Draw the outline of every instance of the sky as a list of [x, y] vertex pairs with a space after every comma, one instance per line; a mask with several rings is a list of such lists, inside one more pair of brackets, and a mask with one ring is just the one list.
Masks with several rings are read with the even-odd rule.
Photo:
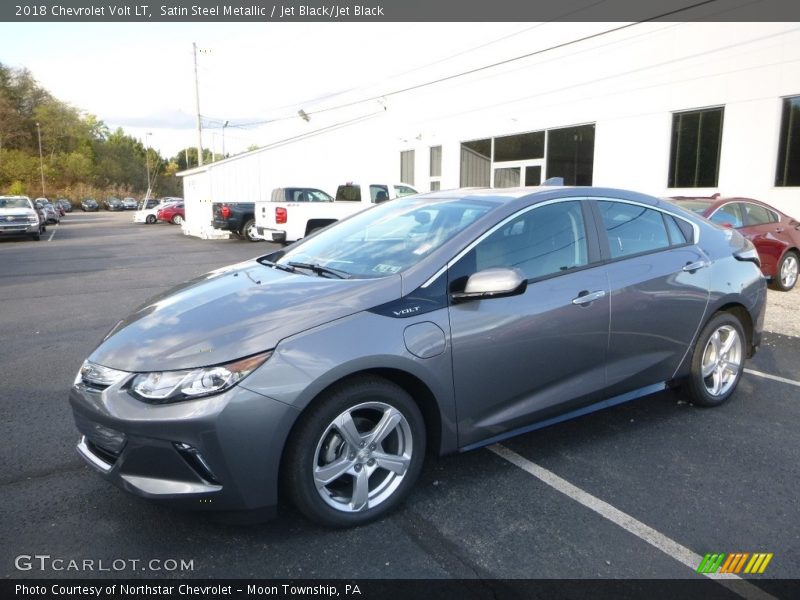
[[[311, 111], [369, 97], [481, 65], [536, 46], [536, 23], [378, 23], [201, 23], [0, 23], [0, 62], [8, 66], [28, 68], [41, 85], [59, 99], [96, 116], [112, 128], [120, 127], [168, 157], [196, 142], [193, 42], [197, 44], [200, 109], [204, 122], [203, 146], [221, 153], [224, 139], [225, 153], [233, 154], [281, 137], [287, 126], [298, 127], [297, 110]], [[380, 109], [378, 101], [362, 106], [363, 110]], [[287, 120], [255, 126], [249, 124], [275, 119]], [[590, 30], [607, 24], [588, 25]]]

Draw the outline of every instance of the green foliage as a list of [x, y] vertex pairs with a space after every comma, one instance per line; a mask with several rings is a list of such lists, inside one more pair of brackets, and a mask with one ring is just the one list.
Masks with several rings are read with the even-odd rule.
[[[153, 149], [145, 149], [140, 141], [128, 135], [121, 129], [111, 132], [105, 123], [97, 118], [55, 98], [39, 85], [28, 69], [14, 69], [0, 63], [0, 190], [18, 190], [13, 192], [36, 196], [41, 194], [41, 169], [45, 177], [45, 192], [50, 197], [66, 196], [75, 199], [91, 196], [99, 199], [114, 195], [119, 196], [142, 195], [148, 187], [147, 174], [148, 166], [156, 195], [181, 195], [181, 183], [174, 170], [167, 172], [167, 162]], [[41, 137], [42, 164], [39, 157], [39, 133]]]
[[7, 195], [26, 195], [26, 189], [24, 185], [21, 181], [16, 181], [11, 184], [8, 190]]

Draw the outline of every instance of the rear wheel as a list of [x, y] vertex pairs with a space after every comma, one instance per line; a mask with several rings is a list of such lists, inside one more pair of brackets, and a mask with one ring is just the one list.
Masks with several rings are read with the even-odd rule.
[[172, 224], [179, 225], [183, 222], [183, 218], [181, 215], [177, 214], [172, 217], [171, 222]]
[[687, 392], [695, 404], [703, 406], [717, 406], [723, 404], [733, 393], [741, 377], [745, 355], [745, 344], [746, 338], [740, 321], [732, 314], [723, 312], [715, 314], [701, 333], [695, 345], [690, 374], [686, 387]]
[[254, 219], [249, 219], [243, 226], [241, 230], [241, 237], [246, 240], [252, 242], [257, 242], [262, 241], [258, 234], [255, 223]]
[[421, 469], [425, 452], [425, 429], [421, 413], [411, 397], [401, 387], [378, 377], [363, 377], [334, 387], [302, 417], [289, 443], [283, 467], [284, 478], [289, 493], [296, 506], [309, 518], [321, 524], [333, 527], [356, 526], [378, 518], [397, 506], [409, 492]]
[[781, 291], [789, 291], [793, 289], [798, 279], [798, 273], [800, 270], [800, 260], [796, 251], [790, 250], [785, 253], [778, 265], [776, 275], [773, 280], [773, 287]]
[[157, 220], [155, 216], [153, 215], [147, 215], [146, 219], [145, 220], [147, 224], [152, 224], [156, 223]]

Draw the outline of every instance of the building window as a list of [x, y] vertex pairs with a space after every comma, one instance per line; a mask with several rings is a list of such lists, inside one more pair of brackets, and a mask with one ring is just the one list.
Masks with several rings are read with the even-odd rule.
[[677, 113], [673, 114], [668, 187], [678, 188], [685, 187], [717, 187], [718, 180], [724, 107], [711, 109]]
[[442, 146], [436, 146], [434, 147], [430, 147], [430, 178], [441, 177], [442, 161]]
[[547, 130], [547, 151], [546, 170], [548, 178], [557, 177], [563, 177], [565, 185], [592, 185], [595, 129], [595, 124]]
[[431, 181], [430, 186], [430, 191], [437, 191], [441, 189], [441, 182], [439, 181]]
[[494, 154], [494, 162], [519, 161], [533, 159], [539, 159], [544, 157], [545, 139], [545, 134], [543, 130], [538, 132], [521, 134], [499, 137], [495, 137]]
[[411, 184], [409, 185], [414, 185], [414, 174], [415, 150], [401, 151], [400, 172], [400, 178], [401, 182]]
[[489, 187], [491, 174], [491, 153], [492, 139], [483, 139], [461, 143], [460, 182], [460, 187]]
[[780, 187], [789, 186], [800, 186], [800, 96], [783, 99], [783, 105], [780, 134], [775, 185]]

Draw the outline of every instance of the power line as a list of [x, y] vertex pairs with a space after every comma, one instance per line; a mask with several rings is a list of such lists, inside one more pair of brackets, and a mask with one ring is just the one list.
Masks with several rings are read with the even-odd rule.
[[[714, 3], [719, 0], [704, 0], [691, 5], [659, 14], [637, 22], [627, 24], [557, 44], [528, 53], [485, 65], [433, 80], [395, 90], [359, 100], [353, 101], [322, 109], [305, 112], [308, 116], [349, 107], [412, 91], [508, 64], [594, 39], [633, 27], [640, 24], [658, 20], [706, 5]], [[240, 123], [239, 126], [258, 125], [297, 117], [294, 116], [251, 123]]]

